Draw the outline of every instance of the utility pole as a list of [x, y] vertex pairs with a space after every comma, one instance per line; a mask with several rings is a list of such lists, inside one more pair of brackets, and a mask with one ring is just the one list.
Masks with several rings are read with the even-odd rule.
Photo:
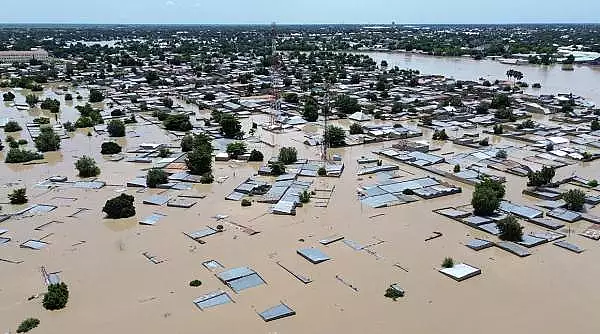
[[322, 152], [321, 157], [324, 162], [328, 161], [328, 152], [329, 141], [326, 137], [326, 133], [328, 128], [328, 115], [330, 111], [330, 104], [329, 87], [329, 83], [326, 83], [325, 86], [325, 105], [324, 103], [325, 109], [323, 114], [324, 118], [324, 134], [322, 144]]

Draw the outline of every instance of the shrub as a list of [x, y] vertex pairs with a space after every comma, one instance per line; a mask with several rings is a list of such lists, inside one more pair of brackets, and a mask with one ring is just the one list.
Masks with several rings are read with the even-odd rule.
[[163, 122], [163, 124], [167, 130], [172, 131], [188, 131], [192, 129], [192, 124], [190, 123], [188, 115], [184, 114], [177, 114], [173, 115], [169, 115]]
[[72, 101], [73, 99], [73, 98], [72, 94], [68, 93], [66, 94], [65, 95], [65, 101]]
[[25, 333], [37, 327], [40, 323], [39, 319], [33, 318], [28, 318], [21, 322], [16, 331], [16, 333]]
[[82, 118], [83, 117], [89, 118], [89, 122], [93, 125], [90, 126], [93, 126], [97, 124], [101, 124], [104, 122], [100, 113], [100, 110], [96, 109], [94, 109], [89, 103], [84, 106], [77, 106], [75, 107], [79, 112]]
[[63, 128], [68, 132], [74, 132], [76, 129], [75, 125], [73, 125], [70, 121], [66, 121], [68, 122], [63, 123]]
[[38, 153], [30, 151], [25, 149], [11, 148], [7, 154], [5, 160], [6, 163], [20, 163], [29, 162], [35, 160], [40, 160], [44, 158], [43, 154]]
[[461, 170], [461, 168], [459, 164], [456, 164], [454, 167], [454, 173], [459, 173]]
[[385, 293], [384, 295], [385, 297], [393, 299], [395, 301], [399, 298], [404, 297], [404, 293], [390, 286], [390, 287], [387, 288]]
[[94, 103], [101, 102], [103, 101], [105, 97], [104, 96], [99, 90], [93, 89], [91, 91], [90, 89], [89, 101], [90, 103]]
[[327, 145], [331, 147], [341, 147], [345, 145], [345, 134], [344, 130], [340, 127], [333, 125], [329, 125], [325, 130], [324, 136], [324, 140]]
[[125, 127], [124, 123], [120, 120], [113, 120], [111, 121], [110, 121], [107, 127], [107, 131], [108, 131], [110, 137], [124, 137], [125, 135]]
[[567, 203], [566, 207], [570, 210], [576, 211], [580, 211], [584, 208], [585, 200], [586, 195], [582, 190], [576, 189], [571, 189], [562, 195], [562, 199]]
[[537, 187], [547, 185], [551, 183], [553, 178], [555, 175], [555, 169], [552, 167], [543, 166], [541, 170], [536, 172], [530, 171], [528, 174], [528, 181], [527, 185]]
[[22, 129], [18, 122], [14, 121], [10, 121], [6, 123], [4, 129], [5, 132], [14, 132], [21, 131]]
[[3, 94], [3, 101], [14, 101], [14, 100], [16, 96], [11, 92], [6, 92], [8, 93]]
[[442, 265], [442, 267], [445, 268], [450, 268], [454, 267], [454, 262], [452, 258], [451, 257], [447, 257], [443, 260]]
[[250, 200], [246, 199], [242, 199], [241, 204], [242, 207], [247, 207], [252, 205], [252, 202]]
[[90, 117], [82, 116], [78, 118], [74, 126], [77, 128], [87, 128], [92, 127], [95, 125], [93, 121]]
[[242, 142], [237, 141], [239, 142], [233, 142], [228, 144], [226, 150], [226, 151], [229, 155], [231, 158], [236, 159], [240, 156], [246, 153], [247, 153], [247, 148], [246, 143]]
[[503, 126], [500, 124], [496, 124], [495, 126], [494, 124], [493, 131], [495, 135], [499, 135], [503, 134]]
[[284, 164], [280, 162], [276, 162], [276, 163], [271, 164], [271, 174], [275, 176], [277, 176], [285, 174], [285, 166]]
[[432, 139], [435, 140], [448, 140], [449, 138], [445, 131], [445, 129], [441, 129], [443, 130], [435, 130]]
[[600, 122], [596, 119], [592, 121], [590, 127], [592, 131], [595, 131], [600, 130]]
[[481, 140], [480, 139], [479, 144], [481, 146], [489, 146], [489, 139], [487, 138], [485, 138]]
[[102, 211], [107, 214], [107, 218], [113, 219], [128, 218], [136, 215], [136, 211], [134, 205], [134, 197], [130, 195], [125, 194], [121, 194], [121, 195], [106, 201]]
[[60, 103], [58, 100], [49, 98], [47, 98], [40, 104], [41, 109], [45, 109], [48, 110], [53, 113], [58, 113], [60, 109]]
[[19, 145], [18, 141], [16, 141], [13, 139], [12, 141], [8, 141], [10, 149], [11, 148], [19, 148], [20, 145]]
[[161, 169], [153, 168], [148, 171], [146, 182], [147, 186], [151, 188], [156, 188], [158, 185], [168, 183], [168, 176], [166, 172]]
[[67, 285], [63, 282], [62, 283], [48, 285], [48, 292], [44, 295], [43, 302], [43, 307], [48, 310], [56, 310], [61, 309], [65, 307], [68, 301], [69, 293]]
[[50, 123], [50, 119], [46, 117], [38, 117], [33, 119], [33, 122], [37, 124], [48, 124]]
[[39, 101], [38, 97], [36, 95], [32, 94], [28, 94], [27, 96], [26, 94], [26, 103], [31, 107], [32, 107], [38, 103]]
[[202, 282], [199, 280], [193, 280], [189, 282], [189, 286], [194, 287], [198, 287], [202, 285]]
[[38, 151], [42, 152], [53, 151], [57, 151], [60, 147], [61, 140], [59, 136], [55, 133], [52, 127], [48, 126], [44, 126], [40, 128], [40, 133], [36, 139], [35, 137], [35, 145]]
[[234, 115], [230, 114], [223, 114], [220, 119], [219, 123], [221, 127], [221, 132], [225, 138], [242, 139], [243, 135], [241, 123], [239, 121]]
[[506, 159], [507, 157], [507, 152], [504, 150], [500, 150], [496, 153], [495, 157], [499, 159]]
[[255, 149], [253, 149], [250, 154], [248, 161], [263, 161], [264, 159], [264, 155], [259, 151]]
[[306, 190], [303, 191], [303, 192], [299, 194], [299, 199], [301, 203], [306, 203], [310, 202], [311, 197], [311, 193]]
[[292, 147], [282, 147], [280, 150], [278, 160], [284, 164], [291, 164], [296, 162], [297, 160], [297, 152], [296, 148]]
[[539, 83], [534, 83], [532, 86], [532, 88], [538, 89], [541, 88], [541, 84]]
[[24, 139], [19, 139], [17, 143], [18, 143], [19, 146], [26, 145], [27, 145], [28, 141]]
[[595, 180], [591, 180], [586, 184], [590, 187], [594, 188], [598, 186], [598, 181], [594, 179]]
[[80, 177], [94, 177], [100, 174], [100, 168], [96, 164], [95, 160], [92, 158], [87, 156], [83, 156], [75, 162], [75, 167], [78, 171]]
[[364, 132], [363, 127], [358, 123], [354, 123], [350, 126], [349, 133], [352, 134], [363, 134]]
[[105, 142], [101, 144], [101, 154], [117, 154], [121, 152], [122, 151], [122, 147], [116, 143], [114, 142]]
[[8, 194], [8, 197], [11, 204], [20, 205], [20, 204], [24, 204], [28, 202], [28, 199], [26, 195], [26, 188], [20, 188], [19, 189], [15, 189], [12, 193]]
[[509, 241], [518, 242], [522, 241], [523, 232], [523, 228], [518, 221], [514, 216], [509, 214], [507, 217], [497, 222], [497, 226], [500, 231], [499, 239]]
[[324, 167], [320, 167], [317, 171], [318, 176], [326, 176], [327, 174], [326, 168]]

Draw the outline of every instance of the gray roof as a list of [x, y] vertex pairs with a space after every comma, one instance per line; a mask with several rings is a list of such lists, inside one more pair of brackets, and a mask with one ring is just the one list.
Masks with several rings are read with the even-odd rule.
[[296, 314], [296, 312], [283, 303], [269, 308], [264, 311], [259, 313], [262, 319], [267, 322], [270, 321], [280, 319], [285, 317], [292, 316]]
[[227, 293], [221, 290], [220, 290], [202, 296], [194, 300], [193, 302], [196, 306], [202, 310], [212, 307], [224, 304], [230, 303], [233, 301]]
[[166, 215], [158, 213], [153, 213], [153, 214], [149, 216], [144, 218], [140, 221], [139, 220], [139, 224], [144, 225], [154, 225], [162, 218], [166, 216]]
[[316, 248], [305, 248], [303, 249], [297, 250], [297, 253], [309, 261], [314, 264], [317, 264], [326, 261], [330, 259], [328, 256], [318, 249]]

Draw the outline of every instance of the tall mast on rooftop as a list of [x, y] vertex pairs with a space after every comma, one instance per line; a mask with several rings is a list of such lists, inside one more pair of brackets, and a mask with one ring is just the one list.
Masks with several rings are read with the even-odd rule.
[[270, 76], [271, 80], [272, 102], [271, 108], [270, 123], [271, 127], [273, 127], [275, 123], [275, 119], [278, 114], [280, 110], [279, 91], [277, 85], [277, 79], [279, 68], [279, 58], [277, 53], [276, 42], [277, 35], [276, 30], [276, 24], [274, 21], [271, 26], [271, 72]]
[[324, 134], [322, 142], [322, 157], [321, 157], [323, 161], [327, 161], [328, 159], [328, 154], [327, 152], [329, 143], [327, 139], [326, 141], [325, 134], [326, 130], [327, 132], [328, 122], [328, 117], [330, 105], [329, 83], [327, 81], [324, 86], [325, 90], [325, 96], [324, 106], [325, 106], [323, 114], [324, 118]]

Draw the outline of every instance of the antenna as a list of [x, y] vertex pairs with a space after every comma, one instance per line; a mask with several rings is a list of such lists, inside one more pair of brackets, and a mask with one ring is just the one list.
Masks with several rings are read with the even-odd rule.
[[277, 37], [276, 28], [276, 24], [274, 21], [271, 26], [271, 74], [270, 78], [271, 82], [271, 97], [272, 103], [271, 108], [272, 108], [271, 112], [270, 123], [272, 130], [275, 123], [275, 119], [278, 114], [279, 116], [280, 107], [280, 103], [279, 99], [280, 95], [277, 85], [277, 80], [279, 68], [279, 58], [277, 53], [276, 42]]
[[325, 133], [327, 132], [328, 128], [328, 115], [330, 111], [329, 83], [325, 83], [325, 112], [323, 113], [324, 119], [324, 135], [322, 143], [322, 160], [324, 161], [328, 161], [328, 152], [327, 152], [329, 144], [329, 140], [327, 139], [326, 138]]

